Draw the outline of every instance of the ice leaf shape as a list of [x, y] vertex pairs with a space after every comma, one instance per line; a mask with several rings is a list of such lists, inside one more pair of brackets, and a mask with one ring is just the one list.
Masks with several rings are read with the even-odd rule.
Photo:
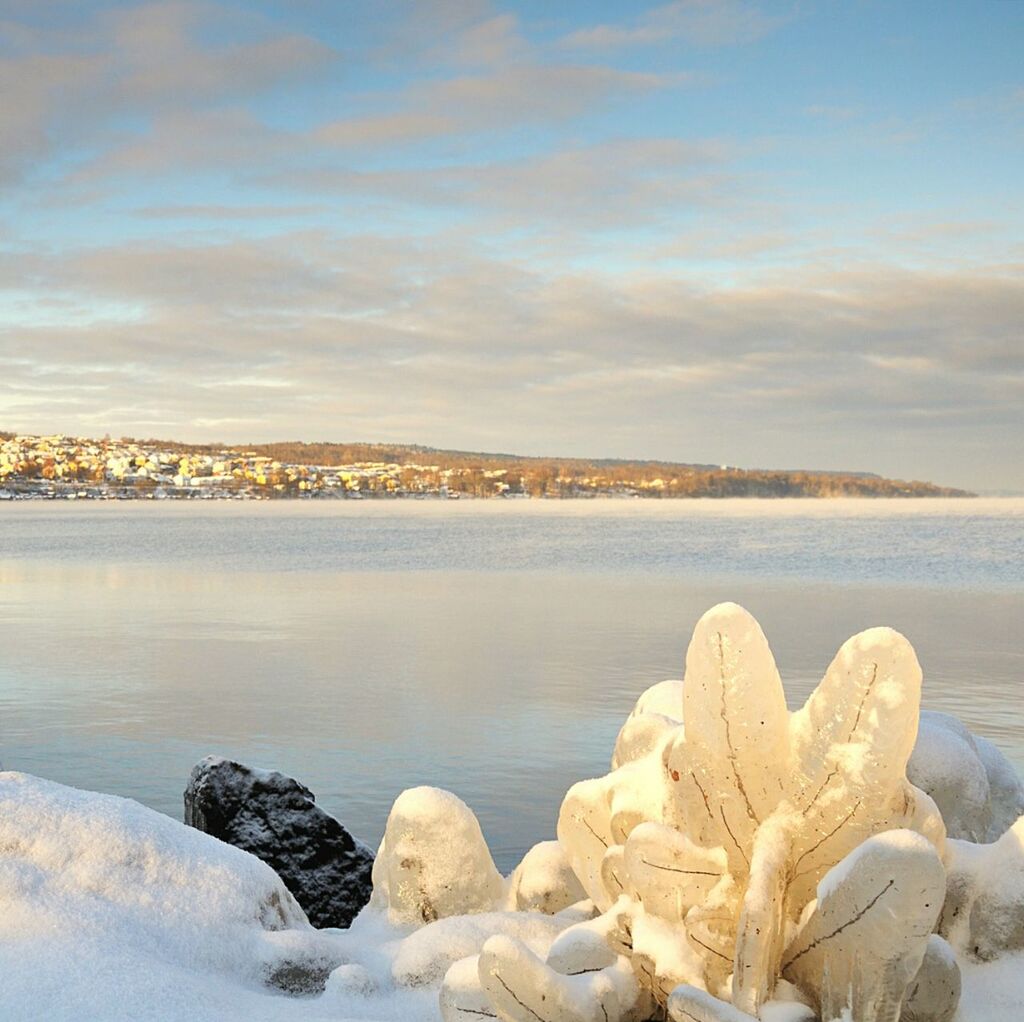
[[630, 892], [646, 909], [666, 919], [683, 920], [690, 908], [704, 899], [728, 872], [727, 857], [722, 849], [708, 849], [697, 846], [676, 829], [652, 822], [644, 822], [632, 831], [625, 843], [623, 860], [624, 872], [631, 886]]
[[521, 942], [509, 937], [494, 936], [485, 944], [478, 960], [479, 979], [493, 1009], [504, 1022], [599, 1022], [628, 1019], [641, 1000], [629, 960], [623, 956], [617, 956], [613, 964], [573, 975], [560, 974], [537, 957]]
[[826, 874], [818, 888], [818, 899], [782, 958], [781, 975], [815, 997], [823, 1022], [851, 1017], [860, 1022], [897, 1022], [907, 986], [920, 968], [945, 895], [945, 871], [934, 847], [925, 837], [905, 829], [876, 834]]
[[902, 635], [889, 628], [871, 628], [844, 642], [821, 682], [802, 709], [793, 715], [790, 726], [794, 773], [790, 797], [807, 822], [796, 834], [794, 850], [803, 872], [816, 882], [832, 862], [837, 861], [887, 820], [897, 825], [900, 818], [912, 815], [917, 797], [907, 785], [906, 768], [917, 735], [922, 673], [912, 646]]
[[734, 1006], [756, 1015], [762, 1003], [768, 999], [776, 979], [785, 936], [785, 902], [793, 835], [799, 822], [795, 814], [785, 809], [774, 813], [757, 829], [751, 861], [751, 869], [738, 926], [732, 989]]
[[788, 713], [779, 673], [764, 634], [755, 619], [741, 607], [728, 603], [714, 607], [699, 620], [687, 651], [683, 695], [686, 734], [700, 740], [686, 742], [691, 751], [690, 768], [702, 791], [716, 794], [710, 843], [727, 848], [734, 869], [749, 868], [749, 854], [755, 831], [777, 805], [784, 792], [784, 779], [789, 772]]
[[699, 988], [688, 985], [681, 985], [673, 991], [668, 1001], [668, 1015], [672, 1022], [758, 1022], [755, 1018]]

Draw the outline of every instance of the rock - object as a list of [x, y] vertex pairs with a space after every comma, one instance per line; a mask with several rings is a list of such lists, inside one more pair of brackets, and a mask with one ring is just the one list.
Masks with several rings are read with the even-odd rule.
[[301, 783], [279, 772], [256, 769], [213, 755], [200, 761], [192, 770], [184, 796], [184, 823], [249, 852], [273, 868], [304, 910], [311, 923], [318, 928], [347, 927], [371, 897], [373, 855], [336, 820], [315, 804], [315, 795]]
[[954, 716], [934, 711], [922, 711], [916, 743], [907, 767], [907, 775], [912, 783], [926, 792], [935, 802], [944, 818], [948, 837], [982, 843], [995, 842], [1024, 812], [1024, 787], [1010, 763], [995, 745], [986, 739], [974, 735]]
[[442, 789], [424, 786], [404, 791], [393, 804], [373, 869], [373, 904], [386, 911], [390, 923], [420, 925], [450, 916], [491, 911], [502, 902], [505, 892], [505, 881], [495, 866], [475, 815], [456, 795]]
[[950, 841], [946, 856], [947, 894], [938, 930], [958, 951], [976, 960], [990, 961], [1012, 951], [1024, 949], [1024, 815], [997, 842], [983, 845], [962, 841]]
[[553, 915], [586, 898], [586, 894], [573, 871], [560, 844], [556, 841], [546, 841], [534, 845], [525, 855], [509, 879], [509, 908], [521, 911], [534, 911]]

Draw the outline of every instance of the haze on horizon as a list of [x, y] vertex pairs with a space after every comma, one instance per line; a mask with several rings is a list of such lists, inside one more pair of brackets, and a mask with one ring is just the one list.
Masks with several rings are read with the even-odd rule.
[[385, 3], [0, 3], [0, 429], [243, 443], [286, 439], [409, 442], [454, 449], [866, 471], [982, 490], [1024, 490], [1024, 4], [679, 1], [657, 4], [391, 0]]

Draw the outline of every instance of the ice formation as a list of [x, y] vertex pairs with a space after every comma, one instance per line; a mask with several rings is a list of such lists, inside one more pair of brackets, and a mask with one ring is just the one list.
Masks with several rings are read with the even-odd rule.
[[504, 881], [494, 864], [475, 815], [463, 802], [450, 792], [430, 787], [420, 787], [404, 791], [394, 803], [372, 871], [374, 889], [370, 904], [384, 907], [392, 923], [420, 924], [449, 916], [491, 910], [500, 902], [504, 889]]
[[939, 932], [964, 954], [983, 961], [993, 960], [1006, 952], [1024, 949], [1024, 815], [997, 842], [985, 846], [951, 839], [947, 859], [947, 895], [939, 925]]
[[[948, 1022], [958, 1007], [961, 974], [950, 945], [934, 932], [946, 894], [946, 829], [936, 801], [907, 778], [918, 732], [921, 671], [910, 643], [892, 629], [871, 628], [846, 642], [802, 710], [790, 714], [770, 649], [756, 621], [741, 608], [727, 603], [711, 609], [698, 623], [688, 651], [684, 682], [663, 682], [644, 693], [618, 736], [609, 775], [572, 786], [558, 816], [558, 842], [599, 916], [563, 932], [545, 958], [508, 935], [490, 938], [477, 958], [453, 964], [441, 992], [445, 1019], [454, 1022], [489, 1012], [509, 1022], [635, 1022], [661, 1010], [673, 1018], [730, 1020], [792, 1017], [884, 1022]], [[1019, 784], [1006, 762], [942, 715], [930, 715], [912, 773], [949, 806], [956, 833], [990, 837], [1018, 804]], [[1024, 896], [1007, 897], [1013, 919], [1024, 919]], [[987, 903], [979, 891], [971, 902], [984, 915]], [[1001, 916], [997, 905], [984, 918]]]

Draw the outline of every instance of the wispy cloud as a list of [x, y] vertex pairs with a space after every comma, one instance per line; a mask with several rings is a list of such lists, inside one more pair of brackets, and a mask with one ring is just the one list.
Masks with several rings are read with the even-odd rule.
[[564, 38], [563, 43], [566, 47], [584, 49], [608, 49], [663, 44], [679, 40], [698, 46], [711, 47], [749, 43], [765, 35], [786, 21], [786, 16], [766, 13], [754, 4], [736, 0], [675, 0], [670, 3], [647, 10], [628, 23], [603, 23], [575, 30]]

